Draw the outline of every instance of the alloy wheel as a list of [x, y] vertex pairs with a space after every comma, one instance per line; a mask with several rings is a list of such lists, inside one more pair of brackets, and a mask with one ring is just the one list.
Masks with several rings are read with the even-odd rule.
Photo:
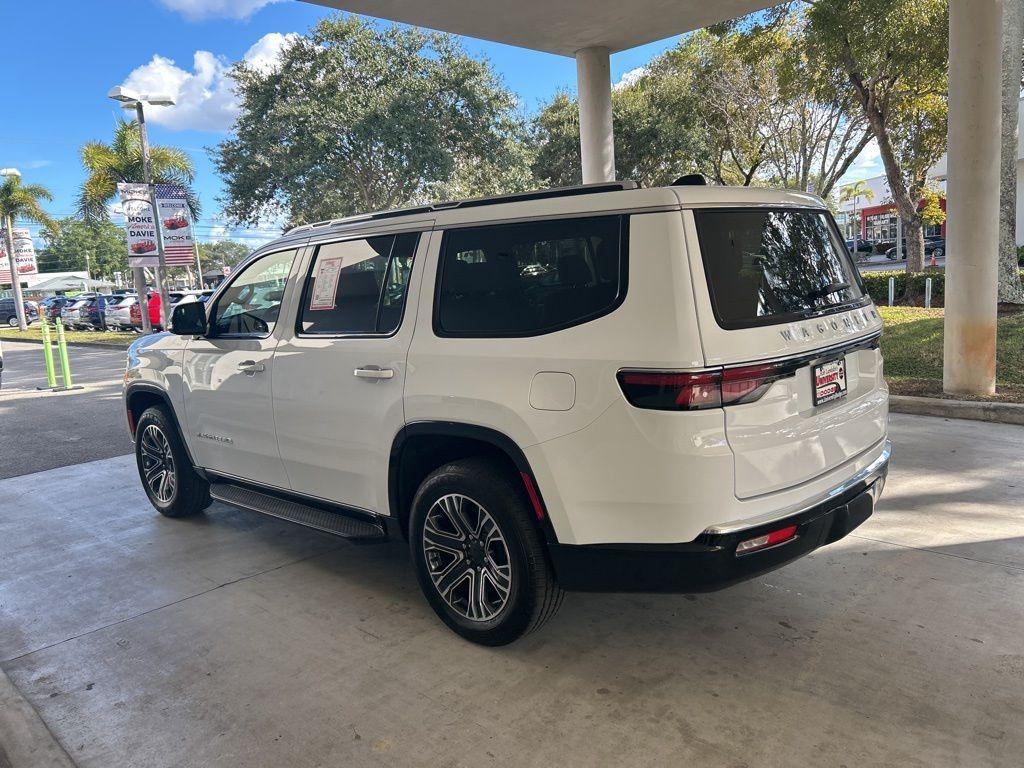
[[149, 489], [159, 502], [165, 504], [170, 503], [173, 498], [176, 484], [174, 459], [167, 437], [157, 425], [149, 424], [144, 428], [140, 443], [144, 478]]
[[508, 545], [495, 520], [479, 503], [462, 494], [448, 494], [435, 501], [425, 517], [422, 538], [427, 569], [434, 587], [451, 609], [466, 619], [479, 622], [487, 621], [498, 615], [507, 604], [512, 593], [512, 569]]

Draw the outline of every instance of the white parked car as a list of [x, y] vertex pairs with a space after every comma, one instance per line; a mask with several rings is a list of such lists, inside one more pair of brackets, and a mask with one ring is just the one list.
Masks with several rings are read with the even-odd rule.
[[119, 294], [114, 296], [106, 303], [105, 314], [105, 321], [109, 330], [130, 331], [134, 329], [132, 318], [131, 308], [139, 302], [136, 294]]
[[886, 434], [888, 396], [878, 344], [882, 326], [823, 201], [810, 195], [761, 189], [691, 186], [645, 189], [618, 182], [394, 211], [299, 227], [246, 259], [208, 302], [178, 305], [171, 333], [138, 340], [130, 348], [124, 401], [142, 482], [155, 508], [171, 517], [197, 513], [216, 499], [354, 539], [406, 537], [423, 592], [444, 623], [469, 640], [492, 645], [507, 643], [544, 622], [560, 604], [563, 590], [707, 591], [754, 577], [843, 537], [870, 515], [884, 484], [890, 452]]
[[73, 303], [66, 305], [61, 309], [60, 314], [63, 326], [68, 329], [78, 329], [81, 323], [81, 311], [88, 303], [89, 297], [96, 295], [90, 294], [84, 298], [77, 298]]
[[204, 289], [202, 290], [192, 290], [172, 291], [168, 293], [172, 308], [183, 302], [194, 301], [200, 301], [205, 302], [213, 294], [213, 290]]

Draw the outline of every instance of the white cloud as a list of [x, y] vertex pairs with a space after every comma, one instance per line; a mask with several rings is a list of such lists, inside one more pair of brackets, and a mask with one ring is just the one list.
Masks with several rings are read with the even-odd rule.
[[235, 19], [246, 19], [265, 6], [282, 0], [161, 0], [162, 4], [169, 9], [180, 13], [189, 19], [195, 21], [213, 17], [223, 17]]
[[244, 56], [245, 61], [256, 70], [266, 73], [276, 68], [282, 49], [299, 37], [297, 33], [280, 34], [275, 32], [266, 34], [250, 47]]
[[646, 66], [642, 66], [625, 72], [613, 86], [613, 89], [618, 89], [630, 86], [646, 75], [648, 70]]
[[[192, 70], [180, 68], [175, 61], [157, 54], [150, 62], [134, 69], [122, 84], [126, 87], [141, 93], [168, 94], [174, 97], [176, 104], [170, 107], [152, 106], [147, 108], [147, 115], [152, 122], [176, 130], [226, 131], [232, 127], [238, 111], [238, 102], [233, 83], [228, 75], [230, 65], [227, 60], [208, 51], [196, 51], [193, 57]], [[274, 32], [263, 36], [242, 57], [254, 67], [265, 72], [273, 68], [283, 47], [297, 37], [296, 33], [283, 34]]]
[[876, 140], [872, 139], [865, 147], [857, 158], [840, 180], [840, 185], [878, 176], [884, 174], [884, 167], [880, 155], [880, 151]]

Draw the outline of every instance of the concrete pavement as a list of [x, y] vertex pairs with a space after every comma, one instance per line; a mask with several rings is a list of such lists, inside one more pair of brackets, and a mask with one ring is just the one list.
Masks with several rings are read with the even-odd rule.
[[1024, 427], [898, 415], [891, 420], [896, 460], [877, 515], [845, 540], [772, 574], [719, 593], [699, 596], [568, 595], [560, 613], [538, 633], [504, 649], [484, 649], [464, 642], [440, 625], [420, 595], [402, 545], [355, 546], [269, 518], [216, 505], [197, 520], [162, 519], [147, 504], [127, 456], [0, 482], [0, 663], [79, 766], [274, 766], [795, 766], [1017, 766], [1024, 749], [1024, 547], [1020, 511], [1024, 501]]
[[126, 357], [126, 351], [78, 347], [68, 347], [74, 384], [84, 384], [84, 389], [58, 393], [36, 390], [46, 384], [42, 345], [3, 341], [4, 361], [3, 387], [0, 391], [0, 479], [129, 453], [132, 449], [120, 400]]

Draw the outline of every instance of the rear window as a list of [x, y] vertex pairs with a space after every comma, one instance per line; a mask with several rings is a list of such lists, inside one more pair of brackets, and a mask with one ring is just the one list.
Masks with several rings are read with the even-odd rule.
[[603, 216], [454, 229], [446, 232], [442, 253], [435, 328], [439, 335], [488, 337], [537, 335], [569, 327], [605, 315], [620, 304], [625, 294], [627, 216]]
[[723, 328], [733, 329], [780, 323], [816, 315], [848, 305], [858, 305], [866, 301], [857, 273], [826, 212], [788, 209], [759, 209], [719, 209], [697, 210], [694, 214], [704, 266], [716, 319]]

